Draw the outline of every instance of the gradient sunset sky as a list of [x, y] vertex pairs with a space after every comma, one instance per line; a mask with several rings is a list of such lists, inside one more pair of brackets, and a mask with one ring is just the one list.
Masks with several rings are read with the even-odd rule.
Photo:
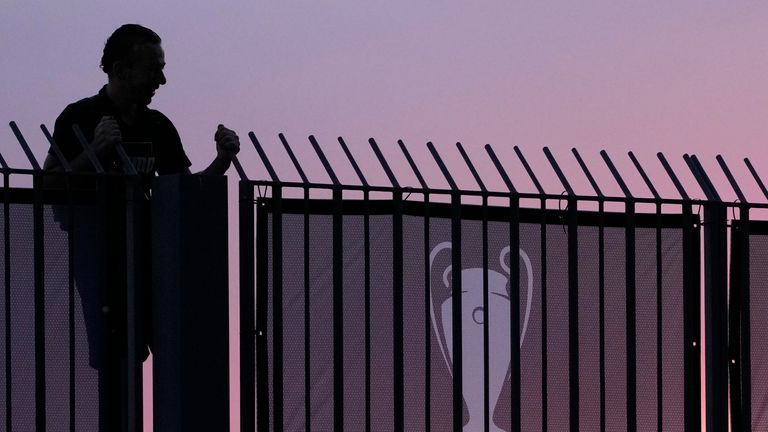
[[[482, 147], [492, 143], [520, 191], [535, 191], [511, 149], [516, 144], [527, 154], [548, 193], [563, 191], [540, 149], [549, 145], [579, 193], [592, 192], [569, 151], [578, 148], [607, 194], [621, 194], [597, 152], [606, 148], [638, 196], [649, 196], [625, 153], [632, 149], [667, 197], [678, 197], [654, 155], [663, 150], [693, 196], [703, 196], [680, 158], [684, 152], [698, 154], [725, 200], [736, 199], [713, 158], [722, 153], [750, 198], [762, 200], [741, 159], [748, 156], [767, 180], [768, 166], [764, 164], [768, 139], [768, 1], [723, 1], [625, 2], [609, 1], [545, 2], [369, 0], [184, 2], [180, 1], [70, 1], [4, 0], [0, 4], [0, 49], [2, 61], [0, 120], [17, 121], [41, 161], [48, 146], [38, 128], [40, 122], [52, 127], [55, 117], [68, 103], [95, 94], [107, 79], [98, 66], [105, 38], [122, 23], [140, 23], [153, 29], [164, 39], [168, 84], [159, 90], [152, 104], [175, 122], [195, 170], [203, 169], [214, 155], [213, 133], [220, 122], [237, 131], [242, 140], [241, 160], [253, 180], [267, 175], [246, 135], [254, 130], [284, 179], [298, 179], [276, 136], [285, 133], [313, 181], [328, 181], [306, 138], [314, 133], [343, 182], [357, 182], [335, 139], [343, 136], [373, 184], [388, 184], [366, 141], [374, 136], [404, 184], [416, 184], [395, 142], [403, 138], [432, 186], [446, 186], [424, 144], [433, 141], [463, 187], [476, 187], [454, 146], [461, 140], [493, 189], [504, 190]], [[0, 153], [15, 167], [29, 166], [8, 127], [4, 125]], [[238, 402], [232, 399], [234, 421]], [[234, 306], [238, 287], [232, 287]]]

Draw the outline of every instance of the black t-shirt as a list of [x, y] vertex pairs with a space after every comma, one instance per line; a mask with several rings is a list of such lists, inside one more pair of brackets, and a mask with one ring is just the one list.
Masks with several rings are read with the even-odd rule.
[[[137, 170], [144, 175], [183, 173], [191, 164], [183, 149], [178, 132], [170, 120], [159, 111], [143, 107], [139, 109], [134, 124], [128, 125], [120, 119], [112, 102], [106, 94], [106, 86], [104, 86], [97, 95], [83, 99], [67, 106], [56, 120], [53, 137], [66, 159], [70, 161], [82, 153], [83, 149], [73, 130], [72, 125], [77, 123], [88, 143], [93, 141], [95, 128], [103, 116], [112, 116], [118, 121], [125, 150]], [[103, 167], [107, 171], [118, 171], [119, 160], [116, 156], [112, 165]]]

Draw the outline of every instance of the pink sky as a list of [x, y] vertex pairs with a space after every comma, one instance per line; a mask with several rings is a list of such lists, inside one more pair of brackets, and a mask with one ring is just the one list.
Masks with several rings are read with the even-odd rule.
[[[577, 146], [607, 193], [620, 194], [597, 152], [605, 148], [624, 173], [636, 195], [648, 195], [625, 154], [633, 149], [667, 197], [677, 197], [654, 155], [663, 150], [693, 196], [702, 196], [681, 160], [682, 153], [697, 153], [725, 199], [735, 199], [713, 157], [722, 153], [751, 199], [762, 200], [741, 160], [747, 155], [768, 180], [768, 168], [762, 163], [768, 138], [768, 3], [757, 1], [702, 2], [698, 1], [652, 2], [473, 2], [355, 1], [221, 2], [141, 1], [125, 2], [9, 0], [0, 4], [0, 50], [3, 54], [0, 120], [18, 122], [41, 161], [48, 146], [37, 128], [41, 122], [50, 126], [65, 104], [95, 93], [106, 80], [98, 65], [105, 38], [122, 23], [138, 22], [159, 32], [166, 51], [168, 84], [158, 92], [152, 106], [166, 113], [177, 125], [194, 168], [202, 169], [214, 155], [213, 133], [218, 122], [230, 126], [244, 139], [241, 159], [252, 179], [267, 176], [245, 134], [254, 130], [284, 178], [298, 179], [277, 140], [277, 132], [285, 132], [313, 180], [325, 182], [325, 176], [305, 137], [314, 133], [329, 156], [343, 182], [356, 179], [334, 140], [343, 135], [373, 183], [387, 184], [365, 140], [375, 137], [398, 172], [402, 183], [415, 184], [394, 141], [403, 138], [432, 185], [445, 185], [424, 145], [433, 140], [463, 187], [475, 187], [453, 145], [460, 140], [486, 176], [486, 183], [496, 189], [504, 188], [481, 147], [491, 142], [520, 190], [534, 191], [511, 150], [517, 144], [527, 154], [548, 192], [562, 191], [539, 148], [550, 146], [579, 193], [591, 192], [569, 151]], [[0, 151], [13, 166], [27, 166], [9, 128], [0, 143]], [[232, 262], [236, 262], [236, 226], [232, 226]], [[237, 305], [237, 284], [232, 283], [232, 305]], [[232, 338], [232, 359], [237, 359], [237, 338]], [[237, 420], [238, 400], [233, 397], [233, 420]]]

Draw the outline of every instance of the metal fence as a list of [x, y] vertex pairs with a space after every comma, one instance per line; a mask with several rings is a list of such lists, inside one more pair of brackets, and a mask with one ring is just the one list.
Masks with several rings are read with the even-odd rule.
[[[142, 315], [142, 298], [149, 273], [146, 260], [147, 204], [141, 184], [128, 165], [123, 173], [105, 173], [94, 157], [94, 174], [73, 173], [45, 127], [41, 127], [63, 167], [62, 173], [43, 172], [18, 128], [12, 121], [10, 125], [33, 169], [11, 168], [0, 154], [0, 172], [3, 176], [1, 215], [0, 285], [3, 293], [0, 303], [2, 345], [0, 351], [2, 392], [0, 396], [0, 429], [7, 431], [92, 431], [141, 430], [142, 390], [141, 363], [147, 354]], [[13, 179], [32, 178], [32, 188], [12, 187]]]
[[[430, 188], [402, 140], [397, 142], [420, 185], [403, 187], [373, 138], [369, 142], [391, 185], [371, 186], [342, 138], [338, 140], [360, 184], [342, 184], [315, 138], [308, 138], [332, 182], [311, 183], [285, 137], [279, 137], [302, 182], [282, 181], [253, 132], [249, 136], [268, 173], [270, 180], [252, 181], [237, 162], [240, 184], [241, 413], [243, 431], [322, 430], [681, 430], [702, 431], [701, 392], [706, 391], [706, 430], [758, 430], [767, 420], [750, 410], [755, 394], [765, 395], [759, 374], [753, 373], [762, 339], [751, 328], [762, 327], [767, 306], [750, 299], [749, 291], [760, 290], [754, 272], [762, 270], [762, 222], [749, 221], [749, 210], [768, 208], [766, 203], [748, 203], [722, 157], [716, 158], [740, 202], [724, 203], [695, 155], [683, 158], [707, 198], [692, 199], [661, 152], [657, 157], [679, 193], [679, 198], [662, 197], [634, 155], [629, 153], [652, 198], [634, 197], [606, 152], [600, 153], [624, 196], [605, 196], [578, 152], [572, 151], [595, 193], [590, 196], [576, 194], [550, 151], [543, 149], [566, 194], [547, 194], [520, 149], [514, 151], [537, 190], [533, 193], [519, 192], [489, 144], [485, 149], [508, 190], [490, 191], [460, 143], [457, 147], [478, 186], [476, 190], [460, 190], [434, 145], [426, 145], [451, 189]], [[728, 213], [740, 212], [730, 231], [733, 241], [731, 296], [728, 303], [727, 252]], [[706, 343], [704, 381], [701, 375], [701, 325]], [[768, 191], [747, 158], [746, 165], [768, 199]], [[623, 203], [623, 212], [606, 211], [606, 203]], [[565, 210], [547, 209], [551, 202], [566, 203]], [[655, 205], [653, 213], [638, 212], [638, 206]], [[521, 207], [521, 200], [538, 202], [539, 206]], [[704, 288], [705, 307], [700, 309], [700, 287]], [[292, 189], [304, 194], [302, 198], [288, 198]], [[467, 197], [479, 198], [481, 205], [466, 203]], [[330, 191], [331, 199], [317, 196], [319, 191]], [[587, 201], [598, 210], [582, 210]], [[349, 199], [351, 191], [363, 199]]]
[[[485, 149], [508, 190], [490, 191], [460, 143], [457, 148], [478, 186], [477, 190], [460, 189], [434, 146], [427, 146], [450, 188], [430, 188], [402, 141], [398, 143], [420, 185], [403, 187], [373, 139], [369, 143], [391, 183], [387, 186], [370, 185], [342, 138], [338, 140], [360, 183], [342, 185], [315, 138], [309, 139], [332, 182], [311, 183], [284, 136], [279, 137], [302, 181], [282, 182], [253, 133], [249, 135], [271, 179], [253, 182], [235, 159], [240, 181], [241, 430], [702, 430], [702, 417], [709, 431], [761, 430], [768, 420], [761, 409], [766, 398], [762, 334], [768, 305], [764, 300], [766, 222], [750, 220], [750, 211], [768, 208], [768, 204], [748, 202], [722, 158], [717, 159], [740, 202], [724, 203], [695, 155], [683, 157], [707, 199], [691, 199], [662, 153], [658, 157], [681, 197], [662, 198], [636, 158], [629, 155], [653, 197], [634, 197], [605, 151], [601, 154], [624, 196], [605, 196], [578, 153], [573, 152], [595, 195], [577, 195], [552, 154], [544, 151], [566, 194], [547, 194], [519, 148], [514, 150], [537, 192], [519, 192], [490, 146]], [[73, 174], [60, 155], [64, 173], [43, 173], [16, 125], [10, 124], [33, 169], [13, 169], [0, 157], [3, 178], [2, 245], [2, 420], [5, 430], [138, 430], [141, 417], [141, 330], [142, 236], [143, 191], [128, 161], [122, 174], [105, 174], [93, 157], [96, 174]], [[111, 286], [126, 297], [104, 299], [87, 293], [89, 286]], [[32, 189], [12, 188], [12, 177], [32, 177]], [[744, 162], [767, 199], [768, 192], [749, 160]], [[706, 417], [699, 410], [702, 390], [706, 393]], [[605, 210], [608, 203], [624, 204], [621, 212]], [[727, 233], [732, 241], [729, 284]], [[94, 326], [108, 311], [111, 321]], [[550, 209], [552, 202], [564, 203], [565, 209]], [[651, 204], [656, 210], [648, 213], [637, 210]], [[702, 324], [707, 352], [701, 351]], [[704, 286], [704, 310], [698, 304]], [[93, 329], [109, 329], [110, 338]], [[706, 367], [701, 381], [702, 353]], [[302, 198], [289, 198], [296, 189]]]

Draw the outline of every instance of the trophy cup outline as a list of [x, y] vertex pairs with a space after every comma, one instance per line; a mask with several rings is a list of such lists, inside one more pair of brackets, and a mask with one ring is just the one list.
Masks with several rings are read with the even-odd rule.
[[[476, 378], [468, 377], [468, 372], [479, 372], [475, 369], [482, 368], [482, 355], [467, 354], [467, 350], [475, 349], [483, 347], [483, 341], [478, 332], [483, 330], [482, 316], [478, 319], [478, 312], [483, 313], [482, 299], [478, 299], [478, 292], [482, 295], [482, 276], [485, 269], [477, 268], [461, 269], [462, 285], [462, 297], [468, 296], [470, 301], [462, 301], [462, 330], [464, 343], [462, 356], [464, 360], [464, 391], [462, 396], [469, 411], [469, 422], [463, 429], [469, 431], [482, 430], [484, 425], [483, 405], [484, 395], [484, 388]], [[490, 328], [504, 340], [509, 341], [509, 296], [505, 289], [510, 278], [494, 270], [487, 269], [489, 285], [489, 318], [492, 322], [501, 320], [501, 325], [496, 325]], [[450, 373], [453, 374], [452, 350], [452, 294], [443, 300], [441, 305], [437, 305], [430, 285], [430, 311], [432, 327], [437, 337], [441, 353]], [[506, 349], [494, 349], [494, 344], [489, 345], [489, 364], [492, 381], [489, 388], [490, 406], [492, 412], [495, 408], [503, 385], [509, 378], [509, 346], [502, 344]], [[530, 258], [523, 249], [519, 249], [519, 255], [524, 262], [527, 275], [527, 295], [525, 313], [520, 338], [520, 347], [523, 344], [531, 311], [533, 292], [533, 273]], [[437, 254], [452, 247], [451, 241], [444, 241], [435, 246], [430, 253], [430, 272]], [[500, 266], [509, 276], [511, 268], [505, 264], [504, 259], [510, 252], [510, 246], [502, 248], [499, 257]], [[449, 275], [452, 271], [452, 266], [448, 265], [442, 274], [442, 281], [446, 289], [450, 287]], [[491, 421], [490, 431], [503, 431]], [[514, 286], [510, 283], [510, 291]], [[496, 308], [494, 304], [502, 306]]]

